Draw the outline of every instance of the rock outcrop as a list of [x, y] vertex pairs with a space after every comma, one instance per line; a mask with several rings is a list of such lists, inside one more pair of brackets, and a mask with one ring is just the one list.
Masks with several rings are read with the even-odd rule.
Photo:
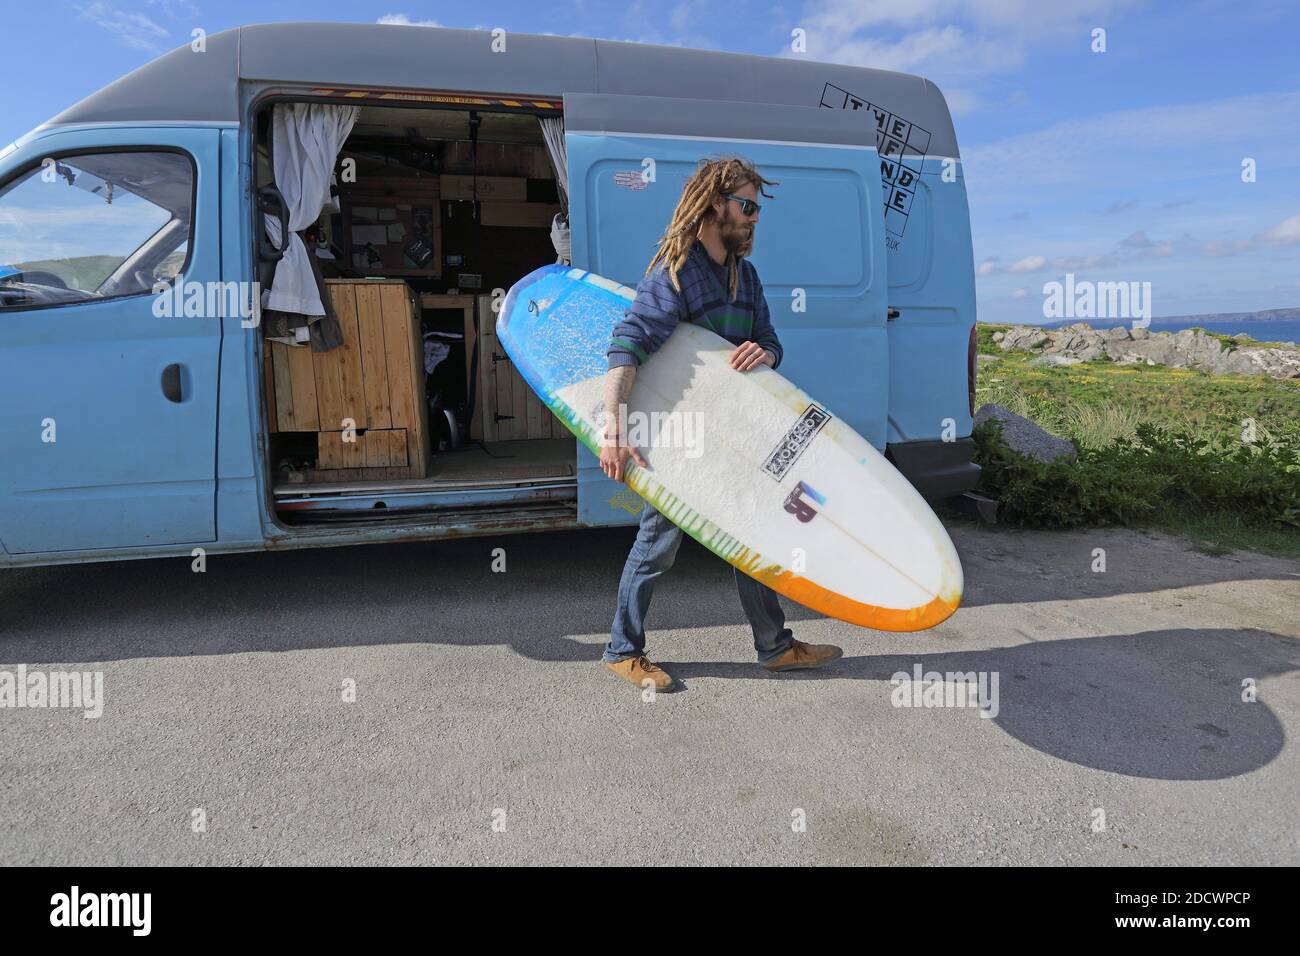
[[1215, 374], [1265, 375], [1277, 379], [1300, 379], [1300, 347], [1260, 345], [1244, 334], [1235, 338], [1244, 340], [1239, 348], [1227, 348], [1221, 340], [1198, 329], [1152, 333], [1144, 328], [1095, 330], [1085, 323], [1075, 323], [1067, 327], [1050, 329], [1028, 326], [1016, 326], [993, 334], [993, 339], [1003, 351], [1019, 350], [1032, 352], [1042, 356], [1032, 362], [1037, 365], [1070, 365], [1099, 359], [1104, 356], [1118, 364], [1142, 363], [1180, 368], [1197, 368]]

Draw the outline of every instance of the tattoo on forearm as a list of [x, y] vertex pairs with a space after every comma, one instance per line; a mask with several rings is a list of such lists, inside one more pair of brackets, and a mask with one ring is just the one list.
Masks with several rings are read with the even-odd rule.
[[605, 435], [617, 434], [619, 421], [618, 408], [626, 403], [632, 389], [636, 374], [636, 365], [626, 365], [609, 369], [606, 374], [603, 393], [606, 416]]

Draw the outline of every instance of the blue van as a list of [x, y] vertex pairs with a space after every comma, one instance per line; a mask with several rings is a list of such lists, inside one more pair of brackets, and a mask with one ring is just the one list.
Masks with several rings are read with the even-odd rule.
[[[967, 198], [952, 122], [941, 92], [921, 77], [839, 65], [596, 40], [399, 26], [307, 23], [251, 26], [201, 38], [126, 75], [0, 151], [0, 566], [17, 566], [634, 524], [638, 505], [567, 432], [504, 435], [523, 412], [488, 406], [502, 396], [479, 372], [507, 361], [492, 348], [492, 319], [479, 300], [556, 257], [632, 286], [642, 274], [688, 174], [703, 156], [743, 154], [780, 185], [764, 207], [754, 256], [786, 355], [781, 371], [876, 444], [927, 497], [940, 498], [973, 489], [974, 273]], [[324, 279], [405, 282], [424, 346], [421, 381], [441, 383], [418, 397], [426, 444], [411, 447], [410, 471], [324, 468], [324, 438], [277, 426], [273, 352], [282, 348], [305, 368], [329, 368], [331, 351], [290, 320], [273, 337], [263, 315], [253, 322], [227, 289], [277, 290], [294, 235], [310, 247]], [[276, 147], [281, 119], [312, 106], [331, 123], [337, 142]], [[465, 334], [429, 321], [467, 302]], [[190, 311], [178, 289], [219, 289]], [[334, 200], [314, 198], [324, 175]], [[466, 429], [481, 407], [492, 421]]]

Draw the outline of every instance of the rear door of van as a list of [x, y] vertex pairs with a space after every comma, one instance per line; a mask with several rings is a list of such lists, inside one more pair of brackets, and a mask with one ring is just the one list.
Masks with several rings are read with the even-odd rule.
[[[764, 104], [601, 94], [567, 94], [564, 98], [573, 264], [634, 288], [643, 275], [688, 179], [701, 159], [738, 155], [753, 161], [765, 177], [779, 182], [762, 204], [752, 260], [757, 269], [784, 352], [780, 371], [883, 451], [888, 430], [889, 344], [886, 330], [888, 285], [879, 158], [871, 135], [828, 110]], [[605, 477], [595, 456], [578, 444], [578, 518], [586, 525], [633, 524], [641, 507], [640, 499], [623, 485]]]
[[121, 129], [99, 127], [51, 132], [27, 141], [0, 163], [0, 361], [0, 438], [5, 452], [0, 475], [0, 543], [12, 555], [76, 552], [137, 552], [215, 540], [216, 388], [222, 324], [209, 314], [207, 290], [220, 279], [218, 130], [174, 127]]
[[969, 362], [975, 311], [973, 252], [965, 178], [950, 123], [929, 119], [942, 104], [931, 103], [927, 112], [916, 103], [897, 104], [826, 83], [820, 106], [875, 134], [880, 157], [889, 280], [889, 302], [894, 314], [888, 324], [890, 384], [888, 454], [926, 496], [942, 497], [974, 488], [979, 472], [972, 458]]

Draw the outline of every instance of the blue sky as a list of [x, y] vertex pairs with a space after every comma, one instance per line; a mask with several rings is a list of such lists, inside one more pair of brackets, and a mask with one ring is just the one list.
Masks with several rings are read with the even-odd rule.
[[[0, 80], [7, 93], [0, 121], [0, 142], [7, 142], [124, 73], [188, 39], [195, 26], [210, 33], [248, 23], [299, 20], [422, 22], [444, 26], [580, 35], [789, 56], [791, 30], [802, 27], [811, 59], [920, 73], [940, 85], [953, 109], [971, 204], [980, 318], [987, 321], [1042, 321], [1042, 285], [1072, 272], [1079, 279], [1150, 281], [1156, 316], [1300, 306], [1300, 8], [1293, 0], [1154, 2], [1138, 0], [850, 0], [598, 3], [576, 0], [562, 6], [529, 2], [424, 3], [317, 0], [311, 3], [190, 0], [51, 0], [6, 6]], [[1093, 29], [1105, 29], [1106, 52], [1091, 51]], [[1242, 161], [1255, 160], [1256, 182], [1242, 182]]]

